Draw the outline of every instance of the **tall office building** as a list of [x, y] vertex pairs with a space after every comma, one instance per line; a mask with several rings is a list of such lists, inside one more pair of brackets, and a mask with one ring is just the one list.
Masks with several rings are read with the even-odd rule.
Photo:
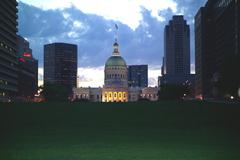
[[187, 25], [186, 21], [183, 16], [173, 16], [173, 19], [169, 21], [169, 24], [165, 27], [164, 34], [164, 60], [165, 58], [164, 69], [165, 69], [164, 73], [170, 75], [185, 75], [190, 74], [190, 32], [189, 25]]
[[17, 81], [17, 52], [16, 48], [17, 38], [16, 31], [17, 33], [17, 24], [18, 26], [17, 20], [18, 16], [17, 15], [18, 10], [17, 9], [17, 4], [16, 0], [2, 0], [0, 4], [0, 101], [4, 101], [10, 97], [14, 97], [16, 94], [18, 90], [17, 89], [18, 82]]
[[18, 36], [17, 46], [18, 56], [18, 97], [20, 97], [24, 99], [33, 99], [34, 95], [37, 93], [38, 85], [38, 60], [35, 59], [32, 54], [32, 50], [29, 46], [29, 42], [22, 37], [20, 36]]
[[148, 87], [148, 65], [132, 65], [128, 66], [128, 77], [129, 87]]
[[48, 44], [44, 46], [44, 84], [49, 83], [54, 84], [58, 84], [66, 86], [69, 90], [69, 92], [71, 92], [73, 88], [77, 86], [77, 45], [72, 44], [60, 43], [55, 43], [51, 44]]
[[161, 84], [167, 83], [170, 84], [181, 84], [185, 82], [186, 81], [192, 81], [192, 77], [194, 76], [190, 74], [190, 28], [183, 16], [179, 15], [177, 16], [173, 16], [173, 19], [169, 21], [169, 24], [165, 26], [164, 35], [164, 55], [163, 60], [162, 71]]
[[[195, 17], [195, 50], [196, 54], [195, 58], [196, 64], [196, 98], [215, 98], [221, 96], [219, 91], [221, 90], [218, 85], [221, 78], [236, 80], [237, 76], [239, 78], [239, 68], [229, 68], [228, 72], [234, 74], [227, 76], [222, 74], [223, 68], [227, 68], [225, 64], [229, 59], [234, 59], [234, 55], [239, 55], [240, 39], [240, 0], [209, 0], [204, 7], [200, 8], [198, 12]], [[226, 87], [233, 84], [233, 80], [232, 83], [224, 84]], [[231, 60], [227, 63], [231, 64], [235, 60]], [[237, 86], [236, 88], [236, 95], [237, 93]], [[235, 61], [240, 61], [239, 59]]]

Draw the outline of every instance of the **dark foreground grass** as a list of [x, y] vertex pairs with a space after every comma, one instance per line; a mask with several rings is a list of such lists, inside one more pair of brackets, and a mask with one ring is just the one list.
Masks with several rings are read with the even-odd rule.
[[151, 103], [147, 102], [145, 103], [107, 104], [87, 103], [57, 103], [35, 104], [0, 104], [0, 160], [240, 160], [240, 106], [236, 105], [192, 102], [165, 102]]

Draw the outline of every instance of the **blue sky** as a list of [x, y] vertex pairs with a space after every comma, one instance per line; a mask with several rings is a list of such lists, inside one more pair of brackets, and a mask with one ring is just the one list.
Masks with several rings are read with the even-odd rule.
[[163, 31], [164, 27], [174, 14], [183, 14], [191, 28], [191, 60], [193, 70], [194, 68], [194, 16], [199, 8], [204, 5], [205, 0], [61, 0], [22, 0], [19, 4], [19, 34], [29, 40], [34, 56], [39, 60], [40, 82], [42, 78], [43, 54], [43, 45], [47, 43], [58, 42], [64, 42], [77, 44], [79, 52], [79, 68], [80, 86], [101, 86], [103, 83], [103, 67], [105, 62], [112, 52], [112, 45], [114, 38], [114, 24], [117, 23], [119, 27], [119, 37], [121, 54], [129, 64], [149, 64], [149, 79], [150, 85], [156, 85], [157, 76], [160, 76], [160, 68], [162, 63], [163, 49]]

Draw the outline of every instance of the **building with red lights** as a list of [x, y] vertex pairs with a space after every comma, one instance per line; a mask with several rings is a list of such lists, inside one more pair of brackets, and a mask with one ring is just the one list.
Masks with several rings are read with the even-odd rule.
[[32, 54], [32, 50], [29, 46], [29, 42], [22, 37], [20, 36], [18, 36], [18, 41], [17, 45], [18, 51], [18, 94], [17, 94], [19, 98], [21, 98], [25, 100], [29, 100], [33, 99], [35, 94], [37, 93], [38, 85], [38, 60], [34, 59], [33, 55]]

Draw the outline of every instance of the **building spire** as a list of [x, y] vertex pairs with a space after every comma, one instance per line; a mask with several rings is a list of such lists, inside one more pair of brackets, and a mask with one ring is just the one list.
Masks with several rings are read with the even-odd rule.
[[116, 28], [115, 34], [114, 38], [115, 36], [115, 43], [113, 45], [113, 50], [114, 48], [113, 55], [114, 56], [120, 56], [119, 50], [118, 37], [118, 26], [119, 25], [115, 24], [115, 30]]

